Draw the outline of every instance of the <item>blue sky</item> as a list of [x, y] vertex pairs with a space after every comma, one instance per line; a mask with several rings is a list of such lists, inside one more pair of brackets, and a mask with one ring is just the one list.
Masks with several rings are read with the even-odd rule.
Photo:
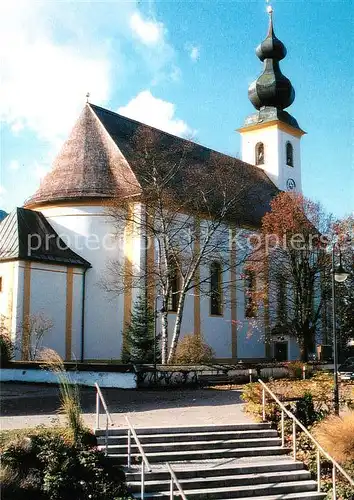
[[[202, 144], [230, 154], [240, 154], [240, 141], [236, 130], [253, 110], [247, 96], [248, 85], [261, 73], [261, 64], [253, 52], [256, 46], [265, 36], [267, 28], [266, 2], [262, 0], [226, 1], [211, 0], [197, 1], [139, 1], [76, 2], [35, 0], [3, 1], [0, 7], [1, 106], [1, 158], [0, 207], [8, 211], [20, 204], [34, 192], [84, 105], [86, 91], [90, 92], [92, 102], [123, 113], [179, 135], [194, 136]], [[302, 140], [302, 164], [303, 188], [305, 195], [321, 202], [327, 210], [340, 217], [354, 211], [354, 152], [353, 147], [354, 115], [353, 102], [354, 46], [353, 3], [349, 0], [339, 1], [289, 1], [273, 0], [275, 32], [288, 48], [288, 56], [281, 64], [282, 72], [290, 78], [296, 90], [296, 101], [288, 110], [308, 134]]]

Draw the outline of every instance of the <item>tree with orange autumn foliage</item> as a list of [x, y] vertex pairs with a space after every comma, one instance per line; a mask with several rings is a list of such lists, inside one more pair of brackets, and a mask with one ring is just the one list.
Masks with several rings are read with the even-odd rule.
[[331, 232], [332, 218], [324, 213], [320, 205], [296, 193], [281, 192], [271, 203], [271, 211], [263, 217], [261, 231], [248, 266], [258, 278], [257, 301], [261, 293], [268, 306], [271, 336], [289, 334], [296, 337], [300, 348], [302, 361], [308, 361], [310, 353], [315, 352], [316, 334], [321, 333], [321, 343], [326, 337], [326, 305], [330, 299], [330, 283], [331, 261], [327, 249], [329, 241], [328, 236]]

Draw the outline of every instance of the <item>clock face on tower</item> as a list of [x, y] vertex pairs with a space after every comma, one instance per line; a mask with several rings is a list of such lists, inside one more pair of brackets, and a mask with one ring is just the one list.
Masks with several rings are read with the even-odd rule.
[[296, 184], [294, 180], [295, 179], [289, 178], [286, 183], [287, 190], [290, 191], [294, 190], [296, 188]]

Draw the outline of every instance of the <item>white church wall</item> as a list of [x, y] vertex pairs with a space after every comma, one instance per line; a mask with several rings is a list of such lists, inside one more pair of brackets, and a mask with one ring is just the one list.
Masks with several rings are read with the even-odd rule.
[[[42, 210], [44, 214], [53, 227], [75, 252], [90, 262], [93, 267], [87, 270], [86, 279], [85, 324], [85, 340], [84, 359], [89, 360], [110, 360], [121, 359], [122, 334], [124, 321], [124, 296], [109, 296], [102, 290], [100, 283], [107, 274], [107, 263], [118, 258], [124, 258], [124, 249], [121, 241], [117, 241], [113, 236], [115, 230], [106, 215], [104, 206], [89, 206], [59, 207], [47, 208]], [[74, 318], [80, 309], [80, 301], [76, 299], [80, 288], [76, 286]]]
[[33, 262], [31, 265], [31, 281], [30, 288], [31, 292], [29, 313], [31, 317], [41, 315], [52, 322], [52, 328], [44, 335], [42, 345], [44, 347], [49, 347], [54, 350], [65, 360], [65, 343], [66, 321], [66, 290], [67, 270], [66, 266], [56, 266]]
[[[215, 256], [208, 255], [208, 263], [200, 266], [200, 278], [202, 283], [205, 282], [202, 288], [200, 303], [201, 331], [207, 344], [211, 346], [217, 359], [231, 359], [232, 355], [232, 340], [230, 292], [230, 273], [229, 230], [229, 226], [222, 225], [212, 238], [211, 249], [215, 244]], [[209, 290], [210, 266], [213, 259], [221, 264], [222, 272], [221, 278], [222, 306], [221, 316], [211, 315]], [[203, 235], [203, 224], [201, 224], [201, 232]]]
[[265, 343], [265, 316], [263, 307], [258, 303], [257, 313], [255, 318], [246, 318], [246, 288], [244, 279], [245, 269], [245, 263], [251, 251], [251, 247], [249, 242], [249, 238], [255, 231], [238, 228], [236, 236], [237, 245], [236, 252], [236, 260], [237, 264], [236, 271], [237, 280], [236, 285], [236, 304], [237, 326], [237, 358], [241, 360], [265, 358], [266, 354]]
[[265, 329], [263, 315], [263, 311], [258, 309], [256, 318], [248, 319], [245, 315], [245, 290], [239, 285], [237, 292], [237, 316], [238, 320], [237, 339], [237, 353], [238, 359], [245, 360], [248, 358], [265, 358], [266, 353], [265, 350]]
[[73, 276], [73, 298], [72, 321], [72, 334], [71, 357], [72, 360], [81, 360], [81, 353], [82, 315], [83, 289], [83, 270], [79, 268], [75, 268]]

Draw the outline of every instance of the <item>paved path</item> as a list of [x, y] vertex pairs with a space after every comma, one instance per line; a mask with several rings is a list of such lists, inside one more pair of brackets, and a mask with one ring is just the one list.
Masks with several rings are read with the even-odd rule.
[[[134, 390], [103, 389], [104, 394], [115, 425], [125, 427], [125, 414], [129, 415], [133, 424], [138, 427], [154, 427], [229, 424], [250, 422], [251, 418], [243, 413], [243, 407], [240, 397], [240, 391], [236, 390], [193, 389], [157, 390]], [[54, 386], [35, 384], [3, 383], [1, 389], [1, 408], [0, 429], [12, 429], [44, 425], [48, 426], [55, 425], [63, 421], [58, 412], [59, 405], [58, 388]], [[88, 426], [93, 427], [95, 420], [95, 389], [86, 387], [80, 390], [82, 407], [85, 421]], [[103, 425], [104, 420], [102, 415], [101, 420]]]

